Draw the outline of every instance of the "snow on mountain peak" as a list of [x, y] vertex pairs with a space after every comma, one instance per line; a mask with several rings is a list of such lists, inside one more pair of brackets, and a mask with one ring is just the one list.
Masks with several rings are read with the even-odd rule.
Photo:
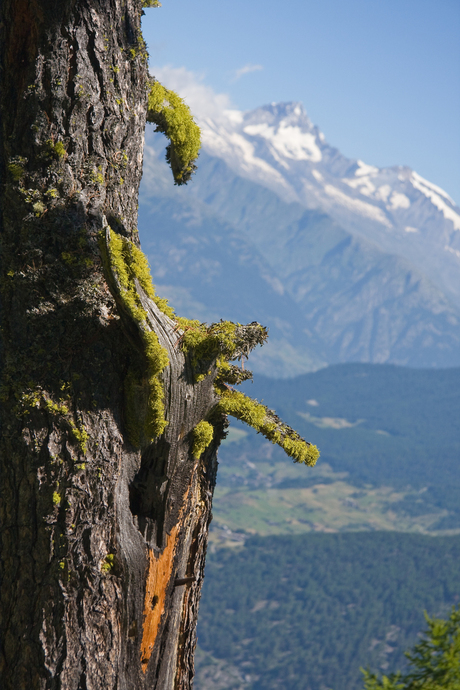
[[447, 193], [442, 189], [426, 180], [414, 171], [411, 176], [410, 181], [413, 187], [423, 193], [431, 202], [443, 215], [446, 220], [450, 220], [453, 224], [455, 230], [460, 230], [460, 214], [455, 211], [453, 207], [454, 203]]
[[289, 166], [282, 159], [317, 162], [322, 160], [321, 150], [318, 144], [318, 132], [311, 122], [302, 104], [298, 102], [290, 102], [288, 103], [273, 103], [244, 114], [243, 132], [251, 138], [262, 140], [267, 145], [270, 152], [277, 162], [285, 168]]
[[245, 113], [245, 120], [249, 125], [253, 122], [265, 122], [270, 125], [276, 125], [283, 122], [287, 125], [298, 127], [304, 130], [313, 131], [314, 127], [302, 103], [293, 101], [295, 102], [272, 103], [255, 109], [255, 110]]
[[441, 189], [423, 178], [409, 168], [400, 166], [381, 168], [367, 164], [361, 160], [349, 160], [326, 142], [323, 134], [310, 120], [302, 104], [298, 102], [267, 104], [252, 111], [223, 110], [219, 118], [207, 118], [199, 121], [202, 128], [204, 149], [211, 154], [224, 159], [235, 171], [252, 180], [269, 188], [286, 201], [295, 201], [309, 208], [322, 209], [348, 229], [362, 232], [384, 246], [395, 233], [404, 241], [412, 241], [414, 237], [422, 238], [442, 233], [448, 246], [459, 252], [457, 232], [460, 228], [460, 212], [448, 195]]
[[360, 160], [357, 160], [356, 165], [355, 176], [360, 177], [366, 175], [370, 175], [378, 173], [379, 169], [375, 166], [369, 165]]
[[316, 142], [316, 138], [314, 134], [310, 132], [304, 132], [299, 126], [293, 126], [282, 120], [277, 127], [270, 126], [266, 123], [247, 125], [242, 130], [251, 137], [261, 137], [283, 157], [295, 160], [308, 160], [314, 162], [318, 162], [322, 160], [322, 156], [321, 151]]

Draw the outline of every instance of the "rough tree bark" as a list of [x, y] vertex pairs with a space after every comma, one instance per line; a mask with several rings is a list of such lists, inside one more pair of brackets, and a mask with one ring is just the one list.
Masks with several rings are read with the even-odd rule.
[[[193, 671], [194, 631], [216, 466], [216, 448], [224, 426], [199, 462], [190, 455], [190, 432], [216, 402], [210, 379], [195, 386], [172, 324], [144, 294], [145, 303], [171, 363], [165, 374], [167, 426], [164, 436], [140, 453], [124, 436], [124, 378], [130, 366], [143, 366], [140, 339], [112, 295], [103, 270], [98, 235], [108, 225], [137, 244], [137, 195], [142, 172], [143, 137], [147, 104], [147, 65], [140, 29], [140, 0], [3, 0], [1, 21], [2, 213], [1, 240], [2, 297], [1, 522], [1, 675], [3, 688], [188, 688]], [[179, 585], [181, 577], [194, 579]]]
[[[135, 275], [132, 280], [144, 320], [141, 328], [127, 306], [119, 270], [110, 264], [110, 236], [125, 238], [125, 247], [137, 246], [137, 199], [142, 170], [143, 137], [147, 108], [147, 60], [140, 29], [142, 0], [2, 0], [0, 10], [0, 175], [0, 317], [1, 321], [0, 458], [0, 677], [3, 690], [184, 689], [191, 687], [196, 622], [217, 464], [216, 450], [225, 433], [226, 415], [217, 406], [215, 355], [205, 376], [196, 377], [196, 357], [181, 348], [179, 326], [160, 309]], [[170, 361], [161, 375], [167, 427], [153, 442], [143, 431], [148, 410], [149, 369], [144, 333], [155, 332]], [[233, 356], [244, 353], [266, 337], [258, 325], [240, 328]], [[194, 451], [194, 428], [206, 417], [213, 428], [213, 440], [199, 457]], [[129, 424], [139, 426], [136, 443], [126, 431]], [[273, 417], [269, 425], [272, 435], [279, 420]]]

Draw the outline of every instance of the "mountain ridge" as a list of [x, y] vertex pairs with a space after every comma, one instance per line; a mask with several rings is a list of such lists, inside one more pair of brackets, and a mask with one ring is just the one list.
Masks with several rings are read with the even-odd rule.
[[[219, 122], [208, 119], [202, 120], [203, 148], [207, 153], [222, 159], [237, 173], [256, 181], [273, 191], [285, 201], [297, 201], [307, 208], [320, 209], [332, 216], [343, 228], [373, 240], [383, 251], [394, 251], [395, 237], [387, 233], [395, 233], [401, 247], [398, 253], [411, 254], [416, 263], [440, 288], [456, 297], [460, 297], [460, 210], [445, 191], [426, 180], [406, 166], [394, 166], [380, 169], [358, 160], [348, 159], [336, 148], [329, 145], [319, 128], [312, 124], [301, 103], [295, 103], [271, 104], [246, 113], [238, 111], [224, 111]], [[432, 264], [442, 262], [447, 275], [440, 275]], [[430, 247], [430, 261], [425, 260]], [[228, 142], [234, 145], [229, 154]], [[364, 219], [366, 227], [361, 227]]]
[[[204, 144], [196, 176], [186, 189], [174, 187], [164, 160], [164, 138], [151, 133], [147, 135], [140, 209], [139, 233], [151, 261], [155, 282], [166, 267], [175, 278], [160, 288], [180, 311], [185, 307], [188, 316], [205, 320], [219, 316], [241, 321], [257, 318], [270, 328], [271, 344], [250, 359], [254, 370], [273, 376], [292, 376], [332, 363], [347, 361], [391, 362], [411, 366], [457, 366], [460, 362], [460, 263], [454, 245], [460, 235], [429, 198], [407, 181], [411, 174], [418, 185], [417, 174], [402, 168], [377, 169], [358, 161], [349, 160], [328, 144], [299, 104], [270, 105], [245, 114], [235, 111], [222, 111], [221, 116], [201, 120]], [[356, 214], [355, 209], [341, 215], [321, 206], [320, 197], [309, 206], [299, 199], [289, 180], [306, 178], [319, 189], [327, 165], [329, 178], [347, 192], [350, 202], [366, 198], [359, 189], [373, 187], [382, 194], [380, 181], [396, 176], [399, 187], [387, 191], [387, 202], [371, 199], [372, 207], [384, 215], [383, 206], [396, 206], [400, 225], [392, 227]], [[172, 258], [174, 242], [182, 244], [182, 261], [188, 261], [184, 241], [195, 259], [199, 243], [209, 261], [188, 276]], [[428, 203], [420, 231], [401, 230], [401, 213], [419, 213]], [[409, 183], [416, 196], [405, 210], [400, 189]], [[155, 218], [155, 236], [147, 230], [147, 217]], [[219, 259], [210, 247], [219, 238]], [[250, 303], [256, 293], [258, 306], [257, 314]], [[232, 247], [225, 248], [225, 238], [232, 236]], [[275, 171], [270, 184], [262, 177]], [[357, 182], [358, 191], [342, 180]], [[209, 269], [212, 263], [215, 278], [210, 282]], [[387, 208], [384, 223], [392, 222]], [[240, 272], [238, 284], [230, 276]], [[450, 253], [442, 247], [449, 239]], [[303, 126], [303, 139], [297, 136]], [[219, 291], [221, 304], [215, 300]]]

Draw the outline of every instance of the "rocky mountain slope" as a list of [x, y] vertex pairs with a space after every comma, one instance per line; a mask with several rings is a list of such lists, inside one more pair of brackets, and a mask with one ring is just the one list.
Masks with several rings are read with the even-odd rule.
[[[312, 125], [301, 103], [281, 103], [262, 107], [248, 113], [224, 111], [219, 122], [209, 120], [202, 122], [205, 151], [225, 161], [235, 172], [272, 190], [285, 201], [296, 201], [307, 208], [324, 210], [345, 229], [372, 241], [384, 250], [411, 258], [412, 262], [437, 284], [456, 297], [460, 296], [460, 211], [445, 192], [406, 167], [379, 168], [345, 158], [338, 150], [328, 145], [322, 132]], [[443, 267], [442, 276], [436, 269]]]
[[250, 359], [254, 369], [273, 376], [290, 376], [318, 368], [327, 363], [351, 361], [389, 362], [414, 366], [457, 366], [460, 362], [460, 211], [444, 192], [407, 168], [378, 169], [346, 158], [327, 144], [319, 129], [313, 126], [299, 103], [269, 105], [248, 113], [224, 111], [214, 118], [200, 121], [204, 143], [197, 174], [186, 189], [174, 187], [164, 159], [164, 138], [150, 134], [147, 141], [139, 224], [143, 245], [149, 255], [155, 281], [180, 312], [208, 321], [222, 317], [245, 321], [256, 319], [270, 327], [270, 345]]

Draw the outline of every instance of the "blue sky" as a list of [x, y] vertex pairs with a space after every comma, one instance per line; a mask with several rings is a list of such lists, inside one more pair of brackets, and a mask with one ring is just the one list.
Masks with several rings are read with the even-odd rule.
[[248, 110], [273, 101], [301, 101], [313, 122], [321, 128], [330, 144], [338, 147], [344, 155], [378, 166], [408, 165], [424, 177], [444, 188], [460, 205], [460, 3], [456, 0], [295, 0], [231, 0], [164, 0], [161, 9], [146, 9], [143, 25], [152, 65], [184, 67], [217, 93], [226, 93], [235, 107]]

